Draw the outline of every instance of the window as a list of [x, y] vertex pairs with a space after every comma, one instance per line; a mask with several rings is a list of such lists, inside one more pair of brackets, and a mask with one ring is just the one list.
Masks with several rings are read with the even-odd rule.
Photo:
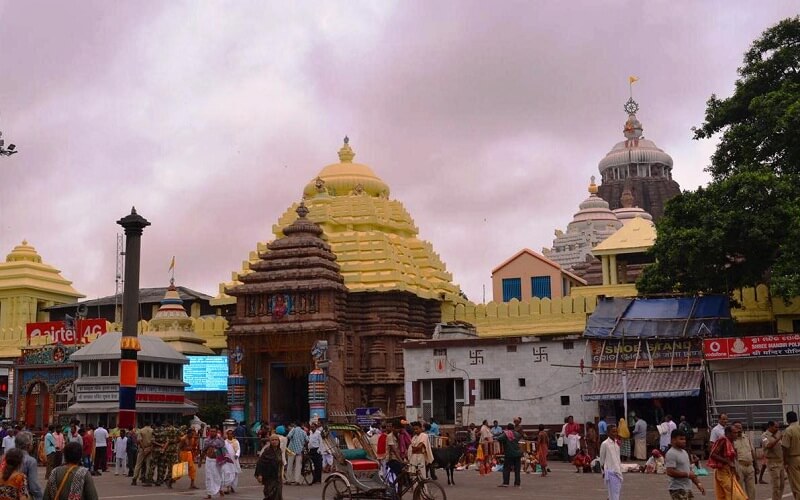
[[574, 348], [574, 341], [568, 340], [567, 341], [563, 341], [563, 349], [566, 350], [573, 350]]
[[560, 398], [562, 407], [563, 406], [569, 406], [570, 402], [570, 397], [568, 396], [561, 396]]
[[447, 355], [447, 349], [434, 349], [433, 352], [433, 356], [441, 356], [446, 357]]
[[513, 299], [522, 300], [521, 278], [508, 278], [502, 280], [503, 302], [507, 302]]
[[507, 352], [510, 353], [516, 353], [517, 351], [517, 346], [515, 345], [511, 345], [507, 346]]
[[535, 276], [531, 278], [532, 297], [545, 298], [552, 298], [551, 289], [551, 280], [550, 276]]
[[501, 399], [500, 379], [481, 379], [481, 400], [496, 400]]
[[714, 376], [716, 399], [720, 401], [766, 399], [778, 399], [777, 374], [776, 370], [767, 370], [763, 371], [751, 370], [750, 371], [728, 372], [717, 372]]
[[519, 378], [518, 381], [519, 387], [526, 387], [526, 379], [524, 378]]

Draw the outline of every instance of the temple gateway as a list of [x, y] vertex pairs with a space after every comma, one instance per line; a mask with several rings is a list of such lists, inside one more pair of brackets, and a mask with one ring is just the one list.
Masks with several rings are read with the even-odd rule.
[[[379, 408], [388, 415], [402, 415], [405, 411], [405, 396], [402, 342], [407, 339], [429, 339], [441, 317], [442, 302], [462, 303], [461, 292], [430, 243], [420, 240], [413, 220], [400, 202], [389, 198], [389, 187], [368, 166], [352, 162], [355, 155], [347, 138], [339, 152], [339, 162], [326, 167], [304, 188], [303, 201], [289, 208], [273, 229], [276, 239], [269, 244], [260, 244], [231, 282], [220, 285], [220, 293], [211, 304], [229, 307], [228, 349], [233, 355], [230, 396], [233, 412], [248, 420], [288, 421], [352, 411], [359, 407]], [[310, 413], [308, 398], [309, 374], [316, 366], [311, 353], [314, 346], [326, 346], [327, 405]]]

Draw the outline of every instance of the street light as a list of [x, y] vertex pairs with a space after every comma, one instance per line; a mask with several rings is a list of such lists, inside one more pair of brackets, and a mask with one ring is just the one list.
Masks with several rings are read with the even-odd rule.
[[5, 146], [5, 142], [2, 138], [2, 132], [0, 132], [0, 156], [10, 156], [18, 152], [14, 144], [9, 144], [7, 148]]

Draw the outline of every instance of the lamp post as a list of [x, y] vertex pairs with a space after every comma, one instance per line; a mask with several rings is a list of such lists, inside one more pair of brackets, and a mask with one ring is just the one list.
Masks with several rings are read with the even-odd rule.
[[117, 427], [122, 428], [136, 427], [136, 392], [138, 380], [138, 351], [141, 349], [137, 329], [139, 317], [139, 287], [141, 238], [144, 228], [150, 225], [149, 221], [136, 213], [135, 206], [128, 215], [116, 222], [123, 227], [126, 237], [125, 281], [123, 293], [123, 329], [119, 347], [121, 351], [119, 373], [119, 413]]

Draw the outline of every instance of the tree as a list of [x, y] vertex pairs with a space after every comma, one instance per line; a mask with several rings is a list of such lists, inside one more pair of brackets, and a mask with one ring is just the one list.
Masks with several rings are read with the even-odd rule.
[[720, 141], [708, 168], [713, 180], [707, 187], [685, 192], [667, 203], [664, 215], [657, 224], [658, 238], [652, 250], [657, 262], [645, 269], [637, 284], [640, 292], [729, 293], [734, 289], [766, 282], [774, 294], [785, 299], [800, 295], [800, 124], [800, 17], [783, 20], [763, 33], [746, 54], [733, 95], [725, 100], [713, 96], [708, 100], [704, 124], [694, 130], [694, 138], [700, 140], [720, 134]]

